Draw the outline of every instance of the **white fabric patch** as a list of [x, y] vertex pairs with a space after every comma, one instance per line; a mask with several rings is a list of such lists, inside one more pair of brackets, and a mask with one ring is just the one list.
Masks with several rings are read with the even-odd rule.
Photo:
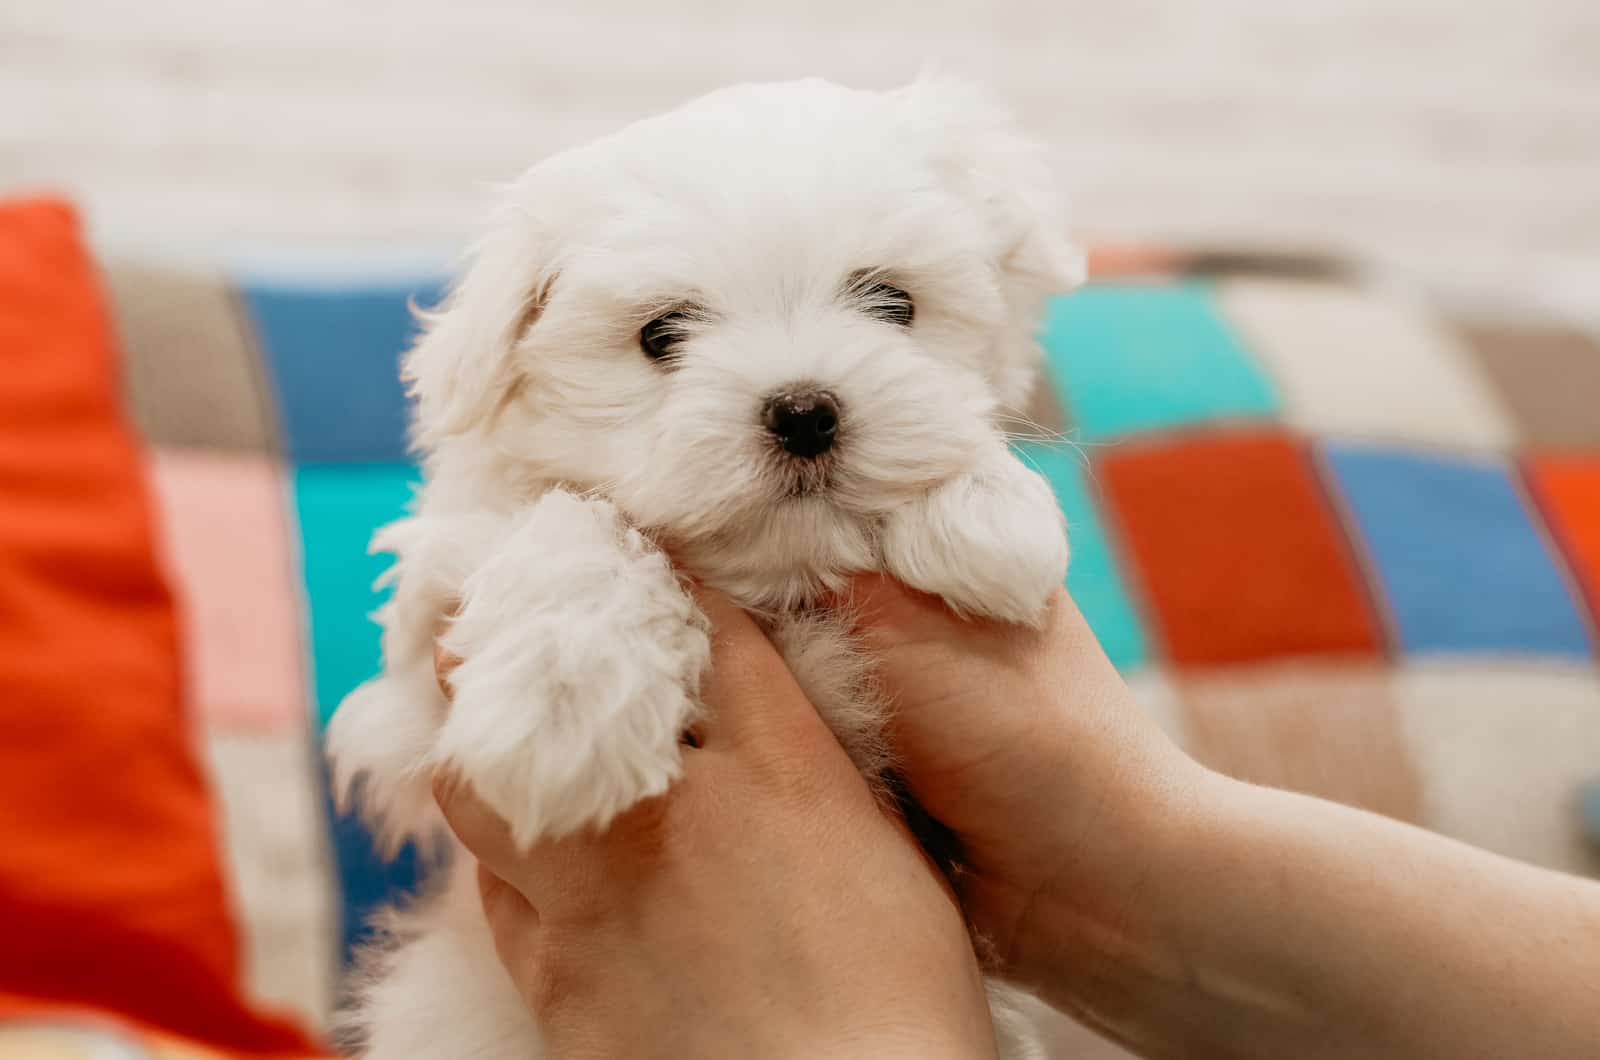
[[1432, 829], [1498, 853], [1554, 869], [1600, 876], [1600, 853], [1582, 835], [1580, 786], [1600, 775], [1600, 676], [1586, 669], [1528, 665], [1471, 666], [1438, 664], [1404, 666], [1395, 685], [1406, 739], [1423, 782], [1425, 823]]
[[204, 749], [219, 807], [226, 871], [245, 954], [244, 985], [247, 996], [264, 1007], [289, 1012], [311, 1029], [322, 1028], [331, 1012], [337, 964], [336, 891], [326, 847], [311, 748], [302, 733], [273, 738], [211, 732], [205, 739]]
[[1219, 286], [1219, 307], [1276, 382], [1289, 423], [1309, 433], [1371, 441], [1409, 442], [1490, 450], [1508, 449], [1517, 440], [1512, 418], [1470, 355], [1427, 313], [1395, 298], [1336, 286], [1279, 280], [1226, 281]]
[[1123, 676], [1136, 702], [1164, 731], [1168, 737], [1180, 746], [1187, 746], [1182, 707], [1177, 689], [1164, 670], [1158, 667], [1146, 666]]

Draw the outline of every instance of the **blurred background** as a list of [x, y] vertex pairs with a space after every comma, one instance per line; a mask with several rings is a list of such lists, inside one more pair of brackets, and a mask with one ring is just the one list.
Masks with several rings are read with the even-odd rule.
[[891, 87], [932, 61], [988, 82], [1060, 154], [1078, 225], [1093, 235], [1339, 251], [1400, 270], [1438, 292], [1483, 307], [1594, 314], [1600, 272], [1600, 10], [1589, 0], [1459, 3], [1442, 0], [1294, 0], [935, 3], [817, 0], [788, 7], [717, 0], [678, 2], [430, 0], [147, 0], [11, 0], [0, 9], [0, 185], [64, 185], [81, 198], [102, 241], [186, 250], [267, 242], [453, 247], [479, 216], [484, 183], [507, 179], [540, 157], [727, 82], [819, 75], [866, 87]]
[[[1358, 805], [1541, 865], [1600, 877], [1600, 9], [1594, 0], [1145, 0], [960, 3], [520, 0], [0, 0], [0, 779], [0, 1058], [25, 1028], [68, 1008], [229, 1056], [313, 1056], [372, 912], [417, 883], [415, 853], [386, 864], [362, 823], [331, 806], [319, 743], [329, 714], [379, 663], [371, 531], [404, 512], [417, 476], [396, 360], [415, 332], [407, 301], [432, 302], [498, 184], [545, 156], [730, 82], [815, 76], [886, 89], [932, 65], [985, 82], [1056, 155], [1074, 226], [1094, 251], [1095, 283], [1051, 304], [1041, 331], [1047, 370], [1030, 416], [1048, 429], [1016, 446], [1051, 482], [1072, 529], [1070, 590], [1141, 703], [1194, 756], [1219, 771]], [[1122, 1056], [1062, 1024], [1059, 1056]]]

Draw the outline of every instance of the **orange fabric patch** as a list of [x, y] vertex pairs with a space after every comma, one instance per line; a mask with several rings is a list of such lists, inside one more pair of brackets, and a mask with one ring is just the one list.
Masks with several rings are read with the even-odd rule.
[[1591, 614], [1600, 623], [1600, 453], [1587, 454], [1547, 455], [1533, 458], [1527, 465], [1527, 475], [1537, 499], [1587, 599]]
[[1182, 664], [1220, 664], [1294, 655], [1380, 656], [1383, 636], [1351, 553], [1306, 453], [1289, 437], [1268, 431], [1207, 435], [1104, 450], [1098, 472], [1104, 492], [1117, 515], [1171, 659]]
[[299, 1031], [250, 1012], [237, 995], [238, 946], [222, 882], [213, 814], [181, 701], [177, 627], [172, 598], [159, 570], [139, 447], [123, 419], [109, 321], [71, 209], [54, 201], [0, 204], [0, 437], [0, 908], [0, 1012], [65, 1005], [93, 1006], [225, 1048], [250, 1053], [304, 1053], [311, 1050]]

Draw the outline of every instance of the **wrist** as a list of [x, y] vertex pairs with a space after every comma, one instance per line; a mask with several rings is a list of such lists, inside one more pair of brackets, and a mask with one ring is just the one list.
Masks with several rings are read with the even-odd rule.
[[992, 1031], [986, 1030], [980, 1034], [968, 1034], [927, 1026], [916, 1028], [881, 1028], [859, 1033], [833, 1037], [827, 1041], [806, 1043], [792, 1053], [796, 1060], [931, 1060], [997, 1060], [998, 1054]]
[[1140, 801], [1098, 847], [1098, 870], [1062, 877], [1040, 895], [1019, 939], [1017, 974], [1045, 1000], [1085, 1020], [1141, 1056], [1159, 1057], [1196, 1055], [1285, 1055], [1283, 1050], [1248, 1048], [1229, 1027], [1250, 1027], [1258, 1045], [1280, 1039], [1301, 1043], [1321, 1025], [1317, 1014], [1304, 1008], [1305, 982], [1296, 983], [1282, 964], [1283, 951], [1303, 951], [1270, 925], [1276, 915], [1268, 899], [1283, 886], [1286, 870], [1271, 821], [1281, 814], [1282, 793], [1229, 778], [1189, 762], [1155, 797]]
[[1225, 835], [1229, 829], [1213, 820], [1236, 800], [1220, 797], [1219, 788], [1237, 783], [1202, 767], [1168, 744], [1144, 761], [1124, 765], [1136, 775], [1110, 788], [1093, 811], [1094, 821], [1064, 819], [1066, 826], [1052, 835], [1048, 870], [1032, 893], [1017, 896], [1021, 904], [1005, 954], [1007, 974], [1067, 1012], [1094, 1013], [1096, 1022], [1134, 1018], [1153, 985], [1183, 977], [1183, 918], [1202, 904], [1193, 891], [1204, 872], [1194, 834]]

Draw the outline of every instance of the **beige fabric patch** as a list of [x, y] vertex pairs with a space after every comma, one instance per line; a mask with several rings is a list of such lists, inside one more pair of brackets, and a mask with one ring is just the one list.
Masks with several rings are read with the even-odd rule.
[[123, 353], [128, 395], [134, 419], [145, 439], [155, 444], [269, 453], [276, 452], [270, 398], [251, 334], [236, 305], [233, 295], [220, 276], [139, 265], [113, 265], [107, 270], [117, 333]]
[[1394, 679], [1406, 739], [1424, 784], [1424, 825], [1491, 851], [1551, 868], [1600, 877], [1600, 855], [1583, 834], [1579, 791], [1584, 783], [1600, 777], [1600, 676], [1585, 668], [1503, 663], [1491, 665], [1410, 665]]
[[245, 986], [248, 997], [266, 1007], [290, 1012], [312, 1028], [324, 1027], [331, 1012], [338, 959], [336, 887], [326, 846], [313, 755], [304, 732], [278, 738], [230, 735], [213, 731], [207, 734], [204, 750], [219, 803], [229, 882], [246, 955]]
[[1124, 676], [1126, 683], [1136, 702], [1162, 729], [1171, 740], [1180, 746], [1186, 746], [1187, 742], [1183, 712], [1178, 693], [1167, 673], [1160, 668], [1147, 666]]
[[1469, 325], [1461, 329], [1468, 347], [1474, 352], [1486, 373], [1493, 379], [1530, 445], [1546, 448], [1600, 447], [1600, 344], [1576, 331]]
[[1226, 280], [1218, 286], [1220, 310], [1270, 374], [1281, 395], [1287, 422], [1307, 432], [1326, 436], [1498, 450], [1510, 447], [1517, 440], [1513, 422], [1492, 385], [1452, 333], [1438, 325], [1430, 311], [1392, 296], [1335, 285], [1283, 280]]
[[1179, 677], [1178, 688], [1187, 748], [1199, 761], [1223, 773], [1255, 783], [1298, 791], [1414, 822], [1421, 819], [1422, 798], [1418, 779], [1405, 747], [1391, 687], [1391, 670], [1381, 665], [1305, 661], [1211, 671]]

